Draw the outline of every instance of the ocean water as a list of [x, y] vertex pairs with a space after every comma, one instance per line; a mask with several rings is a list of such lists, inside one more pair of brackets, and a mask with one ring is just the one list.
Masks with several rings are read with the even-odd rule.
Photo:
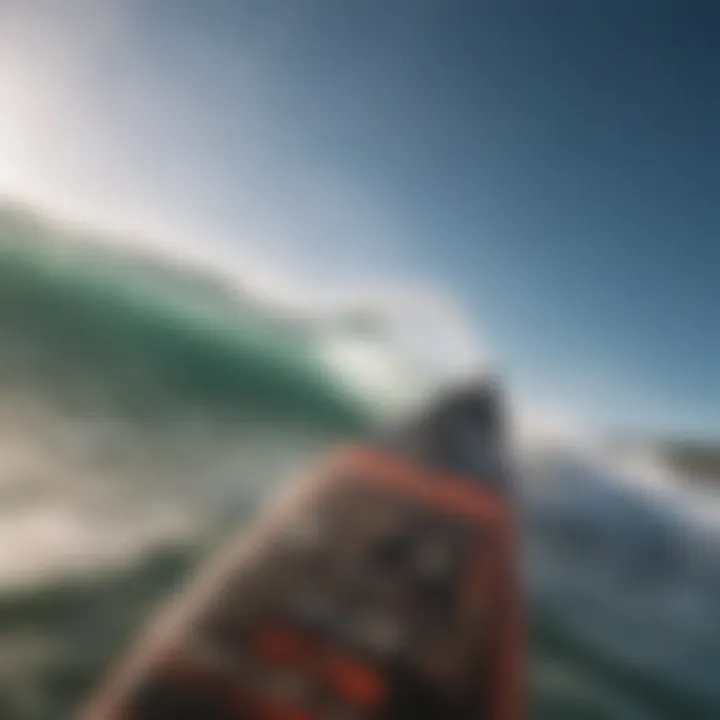
[[[302, 314], [282, 311], [214, 273], [159, 257], [130, 254], [70, 231], [60, 231], [20, 209], [0, 210], [0, 718], [14, 720], [60, 720], [73, 717], [73, 711], [159, 601], [163, 600], [300, 465], [335, 443], [370, 431], [387, 415], [381, 397], [348, 370], [353, 361], [353, 333]], [[720, 568], [713, 498], [695, 499], [661, 468], [628, 468], [578, 448], [538, 446], [518, 449], [522, 459], [518, 494], [532, 631], [531, 685], [532, 717], [545, 720], [569, 718], [720, 718], [720, 694], [715, 677], [720, 666]], [[390, 373], [393, 359], [375, 365]]]

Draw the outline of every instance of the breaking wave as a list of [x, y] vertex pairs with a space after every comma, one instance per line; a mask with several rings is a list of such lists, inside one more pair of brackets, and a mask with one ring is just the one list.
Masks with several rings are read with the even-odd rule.
[[[420, 297], [458, 342], [457, 373], [478, 362], [479, 351], [456, 312], [435, 296], [376, 293], [371, 300], [295, 304], [270, 300], [230, 273], [197, 262], [127, 250], [77, 231], [57, 229], [25, 211], [10, 207], [0, 210], [0, 717], [29, 720], [66, 718], [149, 609], [256, 507], [296, 465], [337, 441], [364, 433], [430, 391], [438, 376], [438, 357], [419, 364], [414, 356], [431, 350], [416, 330], [406, 345], [411, 351], [397, 352], [392, 322]], [[533, 676], [534, 718], [708, 718], [720, 714], [720, 697], [711, 671], [720, 665], [720, 639], [715, 622], [720, 581], [714, 519], [706, 502], [695, 501], [660, 467], [623, 467], [589, 453], [543, 447], [526, 452], [520, 493], [533, 621]]]

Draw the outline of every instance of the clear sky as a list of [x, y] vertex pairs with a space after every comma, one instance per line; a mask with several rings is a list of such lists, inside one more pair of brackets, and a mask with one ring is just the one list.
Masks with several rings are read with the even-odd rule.
[[335, 283], [357, 278], [427, 282], [458, 299], [517, 389], [537, 403], [555, 405], [605, 429], [664, 429], [711, 434], [720, 431], [720, 331], [720, 6], [713, 2], [647, 0], [473, 0], [0, 0], [0, 187], [75, 212], [191, 235], [194, 242], [236, 247]]

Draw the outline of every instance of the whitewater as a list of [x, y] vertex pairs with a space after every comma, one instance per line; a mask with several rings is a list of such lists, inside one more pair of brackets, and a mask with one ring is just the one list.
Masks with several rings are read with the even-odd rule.
[[[71, 228], [59, 228], [19, 208], [0, 210], [0, 717], [15, 720], [59, 720], [72, 717], [73, 710], [148, 613], [297, 469], [337, 442], [361, 436], [425, 400], [442, 376], [461, 375], [485, 360], [472, 333], [449, 301], [420, 289], [308, 299], [256, 287], [240, 273], [205, 256], [144, 250]], [[533, 718], [552, 720], [567, 718], [720, 718], [720, 693], [713, 672], [720, 666], [718, 498], [691, 490], [654, 458], [616, 459], [591, 439], [543, 433], [518, 408], [517, 500], [522, 520], [525, 575], [531, 605]], [[422, 328], [433, 319], [454, 362], [436, 355]]]

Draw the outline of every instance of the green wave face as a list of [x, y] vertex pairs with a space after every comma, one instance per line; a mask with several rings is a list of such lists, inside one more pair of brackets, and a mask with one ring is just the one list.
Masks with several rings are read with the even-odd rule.
[[97, 410], [83, 404], [91, 390], [107, 411], [148, 419], [165, 417], [184, 404], [234, 419], [243, 416], [272, 421], [281, 417], [305, 423], [348, 430], [359, 429], [365, 420], [359, 406], [334, 387], [325, 370], [313, 358], [309, 339], [302, 329], [274, 320], [249, 298], [213, 282], [212, 278], [133, 258], [106, 248], [76, 247], [35, 221], [0, 216], [0, 340], [4, 349], [0, 359], [0, 383], [27, 382], [49, 393], [52, 399], [77, 412]]

